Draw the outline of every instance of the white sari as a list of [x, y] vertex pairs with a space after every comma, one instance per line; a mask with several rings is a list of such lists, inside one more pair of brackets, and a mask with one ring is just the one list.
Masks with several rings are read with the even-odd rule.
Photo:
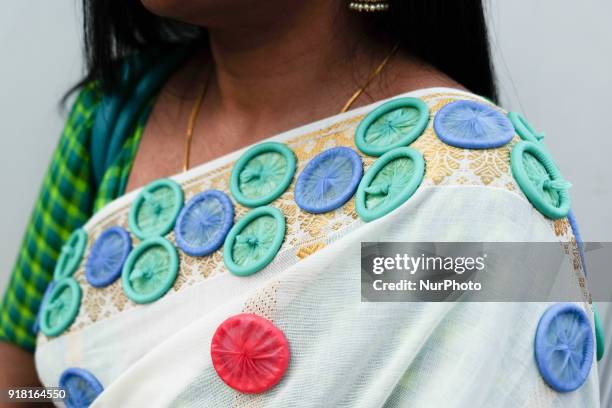
[[[180, 254], [180, 273], [170, 292], [152, 304], [136, 305], [123, 294], [120, 280], [99, 290], [86, 284], [82, 264], [74, 275], [83, 291], [83, 300], [74, 324], [59, 337], [49, 338], [39, 335], [35, 359], [40, 377], [46, 386], [57, 386], [60, 375], [68, 367], [81, 367], [95, 374], [105, 388], [92, 406], [103, 407], [441, 407], [599, 407], [597, 370], [595, 362], [583, 386], [568, 394], [554, 391], [542, 380], [534, 359], [534, 337], [539, 320], [549, 303], [361, 303], [360, 243], [366, 241], [443, 241], [572, 242], [573, 234], [566, 219], [551, 221], [534, 209], [514, 180], [509, 167], [509, 153], [518, 136], [509, 144], [496, 149], [470, 150], [449, 147], [436, 137], [431, 121], [422, 136], [409, 146], [425, 155], [426, 176], [415, 194], [395, 211], [368, 224], [358, 219], [353, 198], [334, 212], [317, 216], [300, 210], [293, 199], [294, 184], [271, 205], [281, 210], [287, 221], [287, 233], [280, 251], [268, 266], [250, 277], [238, 277], [226, 271], [220, 250], [202, 259]], [[254, 313], [271, 321], [286, 335], [291, 353], [289, 368], [280, 383], [266, 393], [242, 394], [226, 385], [215, 372], [210, 355], [211, 339], [216, 329], [226, 318], [243, 312]], [[310, 124], [269, 139], [287, 144], [298, 157], [297, 175], [312, 156], [334, 146], [353, 146], [354, 130], [365, 115], [383, 102], [378, 103]], [[229, 192], [228, 184], [231, 168], [242, 152], [237, 152], [171, 178], [182, 186], [186, 201], [196, 193], [212, 188]], [[85, 226], [90, 244], [105, 229], [113, 225], [127, 226], [127, 215], [138, 190], [118, 199], [94, 216]], [[422, 98], [433, 114], [452, 99], [468, 99], [488, 103], [473, 95], [456, 90], [435, 88], [401, 95]], [[575, 282], [576, 293], [581, 293], [580, 271], [569, 271], [566, 278]], [[592, 319], [592, 306], [586, 301], [578, 303]], [[236, 219], [248, 211], [236, 203]], [[361, 155], [366, 171], [373, 159]]]

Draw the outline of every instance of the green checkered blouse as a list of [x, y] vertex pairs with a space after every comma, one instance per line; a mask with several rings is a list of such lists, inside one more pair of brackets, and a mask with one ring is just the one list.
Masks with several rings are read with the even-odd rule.
[[72, 231], [81, 226], [98, 210], [123, 193], [150, 108], [150, 103], [140, 115], [134, 130], [126, 139], [111, 165], [107, 167], [99, 186], [94, 182], [89, 148], [96, 110], [102, 100], [102, 92], [94, 82], [83, 87], [74, 104], [44, 180], [40, 194], [37, 200], [7, 289], [4, 295], [0, 311], [0, 341], [10, 342], [32, 351], [35, 345], [35, 335], [32, 329], [40, 303], [47, 285], [51, 280], [54, 267], [62, 246]]

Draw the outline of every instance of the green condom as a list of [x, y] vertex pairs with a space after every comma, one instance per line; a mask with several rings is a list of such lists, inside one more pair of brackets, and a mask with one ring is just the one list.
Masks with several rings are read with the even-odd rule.
[[296, 161], [294, 153], [285, 145], [277, 142], [266, 142], [255, 146], [245, 152], [236, 163], [232, 171], [230, 182], [230, 190], [233, 196], [240, 204], [252, 208], [268, 204], [280, 196], [289, 186], [293, 178], [296, 168]]
[[128, 220], [129, 226], [131, 230], [139, 239], [143, 240], [154, 237], [163, 236], [170, 232], [180, 211], [183, 206], [184, 200], [183, 192], [180, 186], [172, 180], [168, 179], [159, 179], [151, 183], [144, 187], [133, 203], [129, 213]]
[[234, 274], [240, 276], [246, 276], [251, 275], [259, 271], [269, 264], [274, 258], [281, 246], [285, 235], [285, 219], [281, 211], [273, 207], [268, 206], [258, 208], [251, 211], [238, 221], [230, 231], [226, 239], [223, 252], [224, 262], [227, 268]]
[[593, 304], [594, 320], [595, 329], [596, 347], [596, 357], [599, 362], [603, 358], [605, 350], [605, 340], [603, 328], [599, 315], [598, 309], [595, 304]]
[[355, 132], [355, 143], [359, 150], [365, 154], [372, 156], [379, 156], [398, 147], [407, 146], [416, 140], [424, 131], [429, 121], [430, 113], [427, 104], [418, 98], [407, 97], [394, 99], [381, 105], [368, 114], [361, 122]]
[[381, 156], [368, 170], [359, 185], [356, 195], [356, 209], [359, 216], [365, 221], [372, 221], [389, 213], [401, 205], [413, 195], [423, 180], [425, 169], [425, 163], [421, 153], [411, 148], [401, 147], [390, 151]]
[[87, 234], [83, 229], [79, 228], [72, 233], [61, 249], [60, 255], [54, 269], [53, 278], [56, 281], [67, 277], [71, 277], [78, 268], [80, 264], [84, 254], [88, 239]]
[[52, 337], [57, 336], [64, 332], [74, 321], [80, 308], [82, 293], [80, 286], [74, 279], [69, 277], [58, 280], [54, 287], [46, 298], [42, 306], [40, 321], [40, 330], [47, 336]]
[[178, 251], [166, 238], [156, 237], [144, 241], [131, 252], [124, 265], [122, 272], [122, 283], [123, 289], [128, 298], [138, 304], [150, 303], [162, 297], [171, 288], [175, 281], [178, 273], [179, 265]]
[[545, 216], [552, 219], [557, 219], [566, 217], [570, 209], [570, 198], [568, 190], [571, 186], [562, 176], [557, 166], [547, 152], [539, 145], [533, 142], [521, 141], [514, 146], [511, 153], [511, 167], [512, 173], [519, 186], [529, 201]]

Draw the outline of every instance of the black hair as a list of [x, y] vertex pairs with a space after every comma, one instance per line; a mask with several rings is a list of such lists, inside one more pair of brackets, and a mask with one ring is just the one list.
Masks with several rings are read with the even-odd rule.
[[[494, 101], [498, 100], [491, 60], [483, 0], [389, 0], [389, 11], [375, 14], [363, 13], [366, 23], [370, 29], [400, 45], [400, 49], [406, 51], [438, 69], [473, 92]], [[121, 58], [134, 53], [186, 44], [207, 43], [207, 31], [155, 15], [146, 9], [139, 0], [83, 0], [84, 26], [84, 45], [87, 74], [75, 89], [91, 80], [98, 80], [103, 88], [109, 89], [117, 84]]]

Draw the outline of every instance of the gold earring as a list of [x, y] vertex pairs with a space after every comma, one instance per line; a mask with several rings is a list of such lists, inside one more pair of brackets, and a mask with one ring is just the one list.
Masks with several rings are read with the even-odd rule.
[[360, 12], [378, 12], [387, 11], [389, 7], [389, 4], [387, 0], [351, 0], [349, 4], [349, 9]]

